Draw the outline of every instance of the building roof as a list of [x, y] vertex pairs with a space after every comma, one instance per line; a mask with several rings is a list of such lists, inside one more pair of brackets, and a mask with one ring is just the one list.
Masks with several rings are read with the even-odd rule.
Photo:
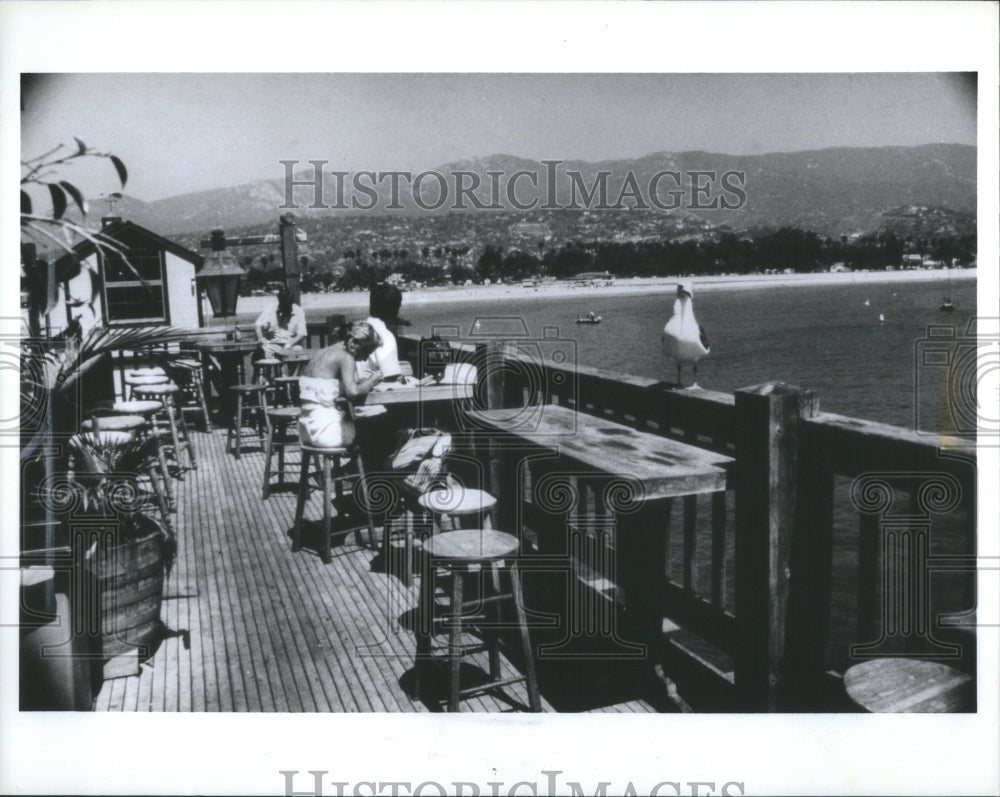
[[[203, 265], [204, 258], [197, 253], [146, 228], [129, 221], [105, 219], [101, 234], [116, 240], [126, 237], [137, 237], [146, 241], [153, 245], [195, 265], [196, 269]], [[97, 252], [97, 247], [91, 240], [84, 240], [73, 247], [72, 254], [66, 253], [55, 262], [57, 279], [61, 281], [75, 277], [79, 272], [81, 261]]]

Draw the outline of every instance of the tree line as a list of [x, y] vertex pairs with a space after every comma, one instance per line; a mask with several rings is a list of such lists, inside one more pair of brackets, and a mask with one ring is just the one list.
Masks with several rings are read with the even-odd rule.
[[[879, 270], [900, 267], [905, 253], [917, 253], [938, 261], [967, 265], [976, 259], [975, 233], [905, 239], [889, 231], [852, 238], [833, 238], [790, 227], [744, 235], [724, 231], [713, 239], [674, 241], [569, 241], [557, 247], [539, 245], [530, 250], [487, 243], [475, 261], [469, 261], [467, 248], [423, 247], [419, 250], [377, 250], [366, 255], [361, 249], [345, 250], [336, 267], [301, 258], [301, 283], [303, 291], [366, 289], [394, 274], [404, 281], [429, 285], [462, 284], [468, 281], [513, 281], [541, 277], [568, 278], [585, 271], [609, 271], [617, 277], [762, 273], [772, 270], [802, 272], [827, 271], [838, 262], [851, 269]], [[282, 270], [273, 258], [245, 261], [246, 274], [244, 292], [266, 287], [268, 283], [282, 281]]]

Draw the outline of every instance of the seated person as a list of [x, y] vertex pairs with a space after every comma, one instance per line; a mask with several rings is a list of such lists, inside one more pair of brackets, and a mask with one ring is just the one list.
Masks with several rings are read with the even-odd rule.
[[366, 320], [379, 336], [382, 342], [373, 354], [363, 363], [359, 363], [359, 377], [376, 368], [382, 372], [384, 381], [390, 382], [398, 380], [401, 375], [396, 338], [387, 325], [395, 325], [398, 321], [398, 314], [402, 299], [402, 294], [395, 286], [384, 283], [380, 283], [372, 288], [370, 295], [369, 316]]
[[253, 356], [253, 360], [276, 357], [285, 352], [303, 349], [301, 344], [307, 335], [306, 321], [303, 309], [293, 302], [291, 290], [283, 289], [277, 293], [277, 305], [262, 312], [255, 323], [255, 329], [260, 346]]
[[373, 328], [365, 322], [354, 322], [346, 327], [343, 339], [317, 352], [306, 365], [299, 380], [301, 413], [299, 428], [302, 444], [322, 447], [337, 447], [349, 445], [355, 439], [355, 428], [345, 401], [353, 402], [365, 397], [382, 378], [382, 374], [377, 368], [360, 381], [356, 377], [357, 362], [365, 360], [378, 346], [380, 342]]

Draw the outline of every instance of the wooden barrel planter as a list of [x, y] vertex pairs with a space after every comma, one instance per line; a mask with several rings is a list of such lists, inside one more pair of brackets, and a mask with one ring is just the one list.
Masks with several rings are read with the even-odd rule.
[[102, 658], [109, 659], [136, 651], [141, 660], [149, 655], [159, 629], [165, 566], [166, 534], [154, 519], [138, 515], [132, 520], [141, 527], [141, 535], [115, 543], [112, 535], [105, 536], [91, 549], [87, 564], [92, 594], [100, 608], [98, 633], [100, 638]]

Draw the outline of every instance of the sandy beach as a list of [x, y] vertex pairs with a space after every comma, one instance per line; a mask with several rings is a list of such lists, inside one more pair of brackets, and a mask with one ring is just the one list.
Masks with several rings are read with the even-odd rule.
[[[622, 296], [655, 292], [672, 292], [680, 278], [676, 277], [620, 279], [609, 286], [576, 286], [566, 282], [545, 283], [529, 289], [520, 285], [456, 286], [429, 288], [404, 292], [403, 307], [410, 307], [457, 302], [487, 302], [498, 301]], [[730, 275], [689, 278], [695, 294], [716, 290], [753, 289], [781, 287], [930, 282], [948, 280], [949, 270], [907, 270], [833, 273], [758, 275]], [[303, 294], [301, 304], [306, 311], [315, 310], [350, 311], [367, 309], [369, 293], [362, 291], [344, 293], [325, 293]], [[258, 313], [274, 301], [272, 297], [241, 297], [239, 301], [239, 315]], [[953, 280], [974, 280], [977, 275], [977, 269], [951, 269], [950, 274]]]

